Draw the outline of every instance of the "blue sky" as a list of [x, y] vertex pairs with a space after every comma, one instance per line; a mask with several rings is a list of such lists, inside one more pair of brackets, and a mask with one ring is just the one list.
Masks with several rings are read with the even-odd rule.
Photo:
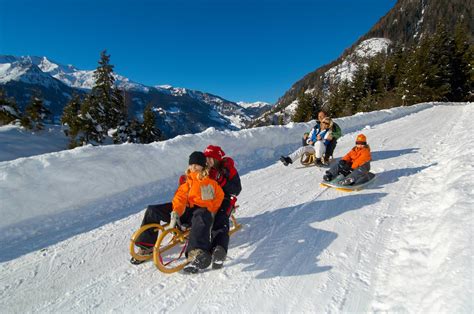
[[137, 0], [133, 1], [111, 0], [0, 0], [0, 54], [45, 56], [62, 64], [72, 64], [81, 69], [95, 69], [101, 51], [107, 49], [116, 72], [144, 85], [161, 85], [166, 84], [209, 92], [233, 101], [265, 101], [273, 103], [295, 82], [308, 73], [336, 58], [394, 6], [395, 0], [206, 0]]

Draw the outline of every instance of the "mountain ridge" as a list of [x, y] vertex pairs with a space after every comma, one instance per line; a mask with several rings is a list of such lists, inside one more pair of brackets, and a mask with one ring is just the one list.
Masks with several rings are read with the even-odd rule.
[[[196, 133], [204, 130], [209, 127], [225, 130], [225, 129], [234, 130], [245, 128], [251, 120], [270, 108], [270, 104], [259, 102], [264, 105], [242, 107], [237, 103], [212, 94], [195, 90], [167, 85], [148, 86], [138, 83], [118, 74], [114, 73], [115, 85], [123, 91], [129, 110], [129, 115], [140, 119], [146, 105], [152, 102], [154, 109], [158, 114], [157, 125], [167, 138], [186, 133]], [[20, 108], [24, 108], [33, 94], [39, 93], [43, 96], [46, 104], [53, 113], [53, 122], [58, 123], [63, 108], [74, 93], [81, 95], [87, 94], [95, 84], [94, 75], [94, 70], [81, 70], [71, 65], [64, 65], [56, 62], [46, 57], [0, 55], [0, 84], [6, 91], [8, 95], [16, 100]]]

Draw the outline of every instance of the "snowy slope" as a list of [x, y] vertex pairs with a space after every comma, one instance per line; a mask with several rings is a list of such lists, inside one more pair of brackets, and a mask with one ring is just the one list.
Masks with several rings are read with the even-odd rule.
[[[470, 133], [474, 110], [473, 104], [423, 104], [357, 115], [337, 120], [346, 134], [340, 139], [335, 155], [340, 156], [352, 147], [355, 135], [362, 130], [367, 135], [373, 152], [372, 168], [378, 175], [377, 181], [365, 191], [349, 194], [318, 187], [323, 172], [316, 168], [297, 169], [275, 162], [280, 154], [288, 153], [298, 147], [300, 135], [312, 124], [294, 124], [284, 127], [267, 127], [235, 132], [219, 132], [211, 129], [201, 134], [181, 136], [169, 141], [147, 145], [126, 145], [103, 147], [87, 147], [0, 163], [0, 244], [0, 303], [5, 312], [279, 312], [399, 311], [404, 312], [472, 312], [472, 215], [474, 187], [474, 141]], [[243, 191], [239, 198], [240, 208], [238, 216], [245, 228], [232, 237], [228, 260], [223, 270], [205, 272], [197, 276], [163, 275], [150, 263], [135, 267], [127, 262], [129, 237], [140, 224], [145, 204], [167, 201], [171, 196], [178, 176], [183, 171], [190, 151], [203, 148], [209, 143], [219, 144], [235, 159], [242, 174]], [[440, 133], [440, 124], [447, 129]]]

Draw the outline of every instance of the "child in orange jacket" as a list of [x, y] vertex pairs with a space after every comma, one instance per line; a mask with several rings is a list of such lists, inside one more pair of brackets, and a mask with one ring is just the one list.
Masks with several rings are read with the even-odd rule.
[[339, 183], [342, 185], [347, 185], [360, 184], [367, 181], [368, 175], [370, 168], [371, 154], [369, 145], [367, 143], [367, 137], [363, 134], [359, 134], [356, 139], [356, 145], [337, 163], [332, 165], [323, 177], [323, 181], [331, 181], [341, 173], [345, 178]]
[[[224, 193], [222, 189], [216, 181], [209, 178], [209, 172], [206, 166], [206, 158], [204, 153], [195, 151], [189, 157], [189, 166], [185, 174], [185, 178], [176, 191], [171, 203], [148, 206], [141, 226], [152, 223], [169, 222], [169, 228], [174, 228], [178, 223], [192, 226], [189, 236], [189, 240], [186, 252], [186, 254], [192, 262], [185, 267], [184, 271], [196, 272], [209, 266], [211, 262], [210, 248], [211, 250], [210, 234], [215, 214], [219, 209], [224, 198]], [[141, 234], [135, 243], [145, 250], [144, 254], [151, 254], [155, 242], [158, 235], [154, 230], [150, 229]], [[140, 262], [133, 259], [131, 264], [139, 264]]]

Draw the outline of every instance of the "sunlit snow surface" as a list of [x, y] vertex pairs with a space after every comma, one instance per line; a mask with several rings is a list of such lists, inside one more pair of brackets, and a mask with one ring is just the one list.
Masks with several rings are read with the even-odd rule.
[[[336, 120], [345, 133], [336, 146], [335, 157], [339, 158], [353, 146], [356, 135], [361, 132], [367, 136], [373, 155], [372, 171], [378, 174], [376, 181], [365, 190], [353, 194], [319, 187], [323, 171], [315, 167], [299, 169], [298, 163], [286, 167], [278, 161], [279, 156], [290, 153], [299, 146], [302, 133], [311, 127], [312, 123], [257, 128], [235, 132], [222, 132], [211, 129], [199, 134], [180, 136], [172, 140], [146, 145], [129, 144], [100, 147], [87, 147], [0, 162], [0, 301], [3, 313], [36, 312], [46, 313], [85, 312], [122, 312], [257, 313], [372, 312], [469, 313], [473, 311], [472, 246], [474, 187], [474, 138], [471, 133], [474, 108], [472, 104], [426, 104], [361, 114]], [[223, 270], [208, 270], [198, 275], [162, 274], [150, 262], [136, 267], [129, 263], [128, 245], [130, 236], [140, 224], [146, 204], [168, 201], [172, 197], [178, 176], [184, 171], [190, 151], [203, 149], [209, 144], [221, 145], [226, 153], [235, 159], [242, 176], [243, 191], [239, 197], [238, 219], [245, 227], [231, 238], [229, 253]]]

